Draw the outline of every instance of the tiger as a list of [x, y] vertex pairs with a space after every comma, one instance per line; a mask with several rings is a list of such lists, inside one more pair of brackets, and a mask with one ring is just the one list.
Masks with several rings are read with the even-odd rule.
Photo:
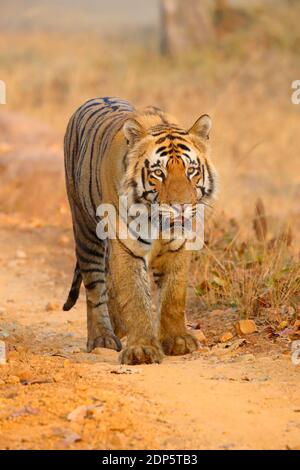
[[[97, 208], [102, 204], [111, 204], [120, 217], [118, 202], [121, 196], [126, 197], [129, 205], [142, 204], [148, 211], [154, 203], [168, 205], [207, 204], [214, 199], [217, 191], [217, 172], [211, 160], [209, 136], [213, 120], [206, 114], [201, 115], [189, 130], [180, 126], [175, 118], [153, 105], [139, 111], [128, 101], [114, 97], [102, 97], [88, 100], [73, 114], [68, 124], [64, 140], [66, 188], [72, 217], [76, 262], [72, 284], [63, 310], [68, 311], [74, 306], [78, 298], [82, 281], [85, 288], [87, 315], [87, 351], [91, 352], [96, 348], [109, 348], [120, 352], [119, 359], [121, 364], [143, 364], [160, 363], [166, 355], [185, 355], [199, 349], [197, 338], [186, 328], [185, 313], [187, 282], [192, 252], [185, 249], [186, 239], [174, 238], [167, 240], [161, 237], [144, 239], [140, 237], [121, 238], [117, 233], [113, 239], [100, 239], [96, 232], [99, 219]], [[158, 311], [154, 314], [152, 308], [151, 279], [156, 283], [159, 301]], [[126, 337], [126, 347], [122, 347], [121, 340]]]

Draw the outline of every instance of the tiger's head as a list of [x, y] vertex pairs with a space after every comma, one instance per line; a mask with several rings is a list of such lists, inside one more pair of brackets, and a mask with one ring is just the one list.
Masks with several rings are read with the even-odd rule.
[[123, 187], [124, 193], [128, 199], [129, 203], [142, 203], [148, 206], [155, 203], [169, 206], [176, 205], [195, 205], [201, 203], [206, 204], [215, 197], [217, 187], [216, 172], [210, 158], [209, 134], [212, 126], [211, 118], [207, 115], [202, 115], [188, 131], [180, 127], [173, 120], [169, 122], [165, 114], [153, 112], [149, 114], [138, 115], [128, 119], [123, 125], [123, 132], [128, 145], [128, 150], [125, 160], [125, 175]]

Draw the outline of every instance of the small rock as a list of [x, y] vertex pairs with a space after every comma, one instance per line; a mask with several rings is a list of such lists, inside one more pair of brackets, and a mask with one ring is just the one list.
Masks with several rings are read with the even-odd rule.
[[53, 427], [55, 428], [52, 428], [53, 435], [64, 438], [63, 441], [64, 444], [71, 444], [77, 442], [81, 440], [81, 436], [74, 432], [68, 429], [64, 429], [57, 427]]
[[233, 338], [233, 334], [229, 331], [228, 331], [224, 333], [219, 337], [219, 342], [224, 343], [225, 343]]
[[88, 412], [88, 406], [84, 405], [83, 405], [76, 408], [71, 412], [67, 415], [67, 419], [74, 422], [81, 421], [87, 416]]
[[83, 405], [76, 408], [66, 416], [69, 421], [75, 422], [79, 422], [82, 421], [87, 418], [95, 418], [99, 417], [102, 412], [102, 405]]
[[202, 347], [200, 351], [198, 351], [202, 354], [209, 354], [210, 352], [210, 348], [206, 346], [207, 347]]
[[54, 311], [59, 309], [59, 305], [56, 303], [52, 302], [48, 302], [45, 307], [45, 310], [48, 311]]
[[41, 411], [37, 408], [36, 408], [29, 406], [25, 406], [17, 410], [11, 414], [11, 417], [17, 417], [29, 415], [38, 415], [40, 412]]
[[81, 436], [79, 434], [72, 432], [67, 432], [64, 437], [63, 442], [65, 444], [72, 444], [81, 441]]
[[268, 376], [260, 376], [262, 377], [258, 377], [256, 380], [259, 382], [265, 382], [270, 380], [270, 377]]
[[19, 259], [25, 259], [27, 258], [27, 254], [23, 251], [21, 250], [17, 250], [16, 254], [16, 258]]
[[252, 320], [246, 319], [244, 320], [239, 320], [235, 325], [236, 330], [238, 335], [243, 336], [241, 335], [246, 335], [251, 334], [257, 331], [257, 328], [255, 322]]

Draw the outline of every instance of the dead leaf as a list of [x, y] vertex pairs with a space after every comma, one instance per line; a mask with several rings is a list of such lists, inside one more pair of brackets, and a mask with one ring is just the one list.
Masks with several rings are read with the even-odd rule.
[[285, 320], [281, 322], [280, 323], [278, 327], [279, 330], [283, 330], [288, 326], [288, 322]]
[[268, 339], [274, 339], [280, 336], [279, 335], [279, 334], [272, 325], [268, 325], [263, 331], [267, 334]]
[[210, 286], [207, 280], [203, 280], [199, 285], [195, 287], [195, 291], [196, 295], [201, 296], [205, 295], [210, 290]]
[[236, 330], [238, 335], [242, 336], [243, 335], [248, 335], [253, 333], [257, 331], [257, 328], [255, 323], [254, 320], [244, 319], [246, 320], [239, 320], [235, 325]]
[[222, 334], [219, 338], [219, 342], [224, 343], [225, 343], [232, 339], [233, 338], [233, 334], [229, 331], [226, 331], [226, 332]]

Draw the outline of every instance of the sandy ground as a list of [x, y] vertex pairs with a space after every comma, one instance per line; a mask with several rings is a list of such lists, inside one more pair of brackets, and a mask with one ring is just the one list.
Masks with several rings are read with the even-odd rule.
[[[32, 228], [2, 218], [0, 234], [0, 327], [0, 333], [7, 343], [8, 363], [0, 367], [0, 448], [9, 449], [73, 448], [104, 449], [205, 449], [283, 449], [300, 447], [300, 419], [299, 366], [292, 364], [289, 349], [272, 344], [267, 348], [259, 334], [252, 335], [256, 339], [234, 351], [220, 355], [214, 348], [206, 347], [189, 356], [165, 359], [162, 365], [127, 367], [119, 367], [117, 352], [99, 349], [97, 354], [86, 354], [85, 349], [85, 303], [82, 295], [77, 306], [71, 312], [62, 312], [60, 308], [66, 296], [72, 269], [73, 254], [70, 230], [45, 226]], [[217, 313], [214, 319], [201, 318], [201, 326], [210, 342], [212, 338], [211, 321], [221, 327]]]
[[51, 133], [26, 118], [3, 113], [0, 120], [0, 168], [1, 176], [0, 199], [0, 340], [6, 343], [7, 363], [0, 366], [0, 449], [7, 449], [201, 449], [300, 449], [300, 366], [292, 364], [290, 343], [283, 338], [272, 340], [265, 333], [266, 322], [257, 320], [258, 332], [248, 336], [243, 344], [235, 348], [241, 342], [236, 336], [228, 349], [218, 348], [218, 336], [233, 327], [238, 315], [231, 311], [201, 312], [192, 288], [189, 295], [188, 320], [192, 326], [199, 321], [208, 343], [193, 355], [165, 359], [161, 365], [120, 367], [117, 352], [101, 349], [95, 354], [85, 353], [86, 331], [85, 302], [83, 292], [74, 310], [62, 312], [61, 307], [65, 300], [71, 281], [74, 259], [71, 231], [63, 187], [61, 147]]

